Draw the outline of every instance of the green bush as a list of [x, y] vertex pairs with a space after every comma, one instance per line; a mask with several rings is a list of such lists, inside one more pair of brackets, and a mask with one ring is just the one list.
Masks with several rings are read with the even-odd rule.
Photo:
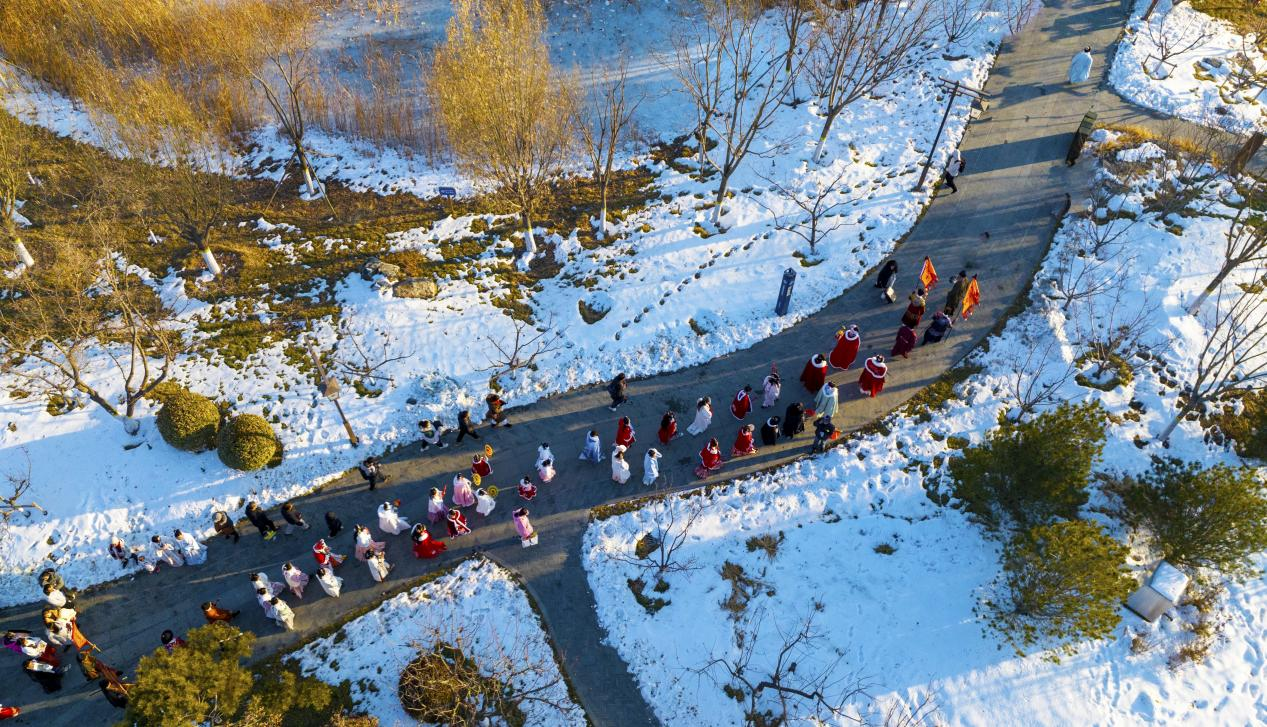
[[277, 449], [277, 443], [275, 435], [269, 423], [261, 417], [253, 414], [244, 414], [230, 418], [220, 430], [219, 437], [218, 453], [222, 462], [231, 468], [247, 471], [259, 469], [270, 463]]
[[1126, 566], [1127, 548], [1104, 533], [1098, 524], [1076, 520], [1041, 525], [1014, 535], [1003, 550], [1002, 598], [988, 603], [991, 609], [990, 624], [1021, 654], [1035, 645], [1056, 646], [1069, 653], [1074, 650], [1076, 640], [1104, 638], [1111, 633], [1120, 620], [1120, 604], [1135, 586]]
[[1219, 465], [1203, 470], [1196, 463], [1186, 463], [1174, 458], [1155, 459], [1149, 473], [1122, 491], [1126, 522], [1141, 530], [1166, 560], [1174, 564], [1196, 568], [1212, 568], [1234, 577], [1256, 576], [1259, 572], [1253, 561], [1253, 555], [1267, 549], [1267, 489], [1252, 467], [1235, 468]]
[[1076, 405], [1063, 404], [1057, 409], [1023, 423], [1005, 421], [989, 433], [987, 441], [964, 451], [962, 457], [951, 460], [949, 470], [956, 496], [965, 508], [993, 530], [1009, 519], [1022, 530], [1058, 518], [1075, 519], [1081, 506], [1087, 502], [1086, 486], [1093, 464], [1103, 449], [1105, 413], [1096, 402]]
[[1240, 413], [1234, 413], [1230, 405], [1213, 418], [1213, 422], [1222, 434], [1231, 439], [1231, 445], [1240, 456], [1267, 460], [1267, 392], [1248, 392], [1240, 398]]
[[156, 425], [164, 441], [177, 449], [194, 452], [206, 451], [214, 447], [220, 426], [220, 411], [212, 400], [204, 396], [185, 390], [166, 394], [156, 417]]

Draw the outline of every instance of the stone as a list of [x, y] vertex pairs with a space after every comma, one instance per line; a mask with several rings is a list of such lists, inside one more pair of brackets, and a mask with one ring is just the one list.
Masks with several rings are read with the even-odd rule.
[[404, 271], [397, 265], [385, 262], [376, 257], [371, 257], [366, 260], [361, 272], [361, 275], [364, 280], [369, 281], [379, 276], [387, 278], [391, 280], [398, 280]]
[[434, 281], [421, 278], [409, 278], [393, 284], [392, 290], [395, 297], [404, 298], [427, 299], [434, 299], [439, 293], [438, 287]]

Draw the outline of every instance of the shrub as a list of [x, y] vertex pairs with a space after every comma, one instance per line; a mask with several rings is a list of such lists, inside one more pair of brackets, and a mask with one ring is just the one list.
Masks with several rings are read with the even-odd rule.
[[1260, 392], [1256, 391], [1247, 393], [1239, 399], [1241, 406], [1241, 413], [1233, 413], [1230, 406], [1213, 418], [1213, 424], [1217, 424], [1218, 430], [1232, 440], [1231, 444], [1237, 453], [1243, 457], [1252, 457], [1258, 459], [1267, 459], [1267, 391]]
[[220, 411], [211, 399], [190, 391], [183, 390], [165, 394], [156, 418], [156, 425], [165, 442], [178, 449], [193, 452], [205, 451], [214, 447], [220, 426]]
[[1025, 649], [1041, 642], [1057, 642], [1063, 650], [1072, 652], [1074, 640], [1103, 638], [1113, 631], [1120, 619], [1120, 605], [1135, 585], [1125, 564], [1128, 549], [1104, 533], [1098, 524], [1075, 520], [1042, 525], [1014, 535], [1003, 551], [1002, 598], [988, 604], [993, 611], [988, 621], [1022, 656]]
[[962, 457], [951, 461], [949, 470], [954, 486], [954, 494], [968, 511], [974, 514], [990, 528], [996, 528], [1007, 518], [1021, 528], [1047, 523], [1056, 518], [1074, 519], [1087, 499], [1086, 485], [1094, 462], [1102, 451], [1104, 440], [1104, 413], [1097, 402], [1076, 405], [1062, 404], [1059, 408], [1026, 422], [1003, 421], [982, 444], [965, 450]]
[[231, 418], [222, 427], [219, 434], [218, 454], [222, 462], [231, 468], [247, 471], [259, 469], [268, 464], [273, 457], [277, 449], [276, 437], [269, 423], [259, 415], [243, 414]]
[[489, 716], [500, 715], [511, 725], [524, 725], [525, 717], [508, 690], [498, 679], [483, 675], [477, 665], [457, 647], [440, 642], [431, 650], [422, 652], [406, 665], [399, 679], [398, 692], [401, 703], [406, 713], [422, 722], [457, 725], [482, 724]]
[[1220, 464], [1204, 470], [1194, 463], [1185, 463], [1175, 458], [1157, 458], [1149, 472], [1122, 492], [1126, 522], [1141, 530], [1168, 562], [1193, 568], [1212, 568], [1234, 577], [1254, 576], [1258, 573], [1253, 561], [1253, 555], [1267, 549], [1267, 489], [1251, 467], [1233, 468]]

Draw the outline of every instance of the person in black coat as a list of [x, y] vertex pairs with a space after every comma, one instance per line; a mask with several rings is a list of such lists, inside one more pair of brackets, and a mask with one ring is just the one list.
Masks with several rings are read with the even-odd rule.
[[245, 514], [247, 518], [257, 529], [265, 540], [270, 540], [275, 536], [278, 529], [266, 513], [255, 501], [251, 501], [247, 506]]
[[[882, 268], [875, 283], [875, 287], [885, 291], [892, 286], [895, 281], [898, 270], [898, 265], [895, 260], [890, 259]], [[894, 301], [888, 298], [887, 294], [885, 296], [889, 303]]]
[[787, 438], [792, 438], [805, 430], [805, 425], [804, 421], [805, 413], [805, 407], [799, 402], [795, 402], [787, 407], [782, 425], [783, 436]]
[[343, 526], [342, 522], [333, 511], [328, 511], [324, 517], [326, 523], [329, 531], [329, 537], [334, 538], [342, 530]]
[[776, 444], [779, 434], [779, 427], [781, 420], [779, 416], [770, 416], [763, 425], [760, 431], [760, 436], [761, 440], [764, 445], [772, 445]]
[[627, 382], [626, 375], [622, 372], [615, 377], [609, 384], [607, 389], [612, 401], [612, 403], [609, 409], [614, 412], [619, 406], [627, 401]]
[[382, 471], [378, 457], [368, 457], [359, 465], [358, 469], [362, 477], [369, 485], [368, 489], [372, 491], [376, 489], [377, 485], [386, 482], [389, 478], [387, 474]]
[[458, 435], [456, 439], [456, 443], [460, 443], [466, 435], [476, 439], [480, 439], [479, 435], [475, 433], [474, 426], [471, 421], [469, 411], [463, 410], [458, 413], [457, 422], [458, 420]]
[[34, 659], [30, 659], [24, 665], [24, 670], [28, 676], [40, 686], [47, 695], [61, 690], [62, 686], [63, 669], [56, 668], [44, 662]]
[[815, 421], [814, 439], [811, 452], [821, 452], [825, 450], [827, 442], [835, 431], [834, 425], [830, 417], [826, 416], [821, 416]]
[[282, 506], [281, 511], [283, 518], [287, 523], [286, 534], [288, 535], [292, 533], [295, 526], [303, 530], [308, 530], [310, 526], [304, 518], [302, 513], [292, 504], [288, 502]]

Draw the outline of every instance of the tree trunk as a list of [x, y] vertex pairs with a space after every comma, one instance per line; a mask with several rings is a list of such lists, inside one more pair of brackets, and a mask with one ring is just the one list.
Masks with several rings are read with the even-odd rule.
[[1141, 17], [1141, 19], [1147, 21], [1155, 9], [1158, 3], [1158, 0], [1151, 0], [1149, 5], [1145, 12]]
[[1186, 410], [1181, 409], [1174, 417], [1160, 434], [1158, 440], [1164, 444], [1168, 443], [1170, 436], [1181, 420], [1186, 414]]
[[838, 110], [829, 110], [824, 122], [813, 157], [815, 163], [819, 162], [825, 150], [825, 144], [828, 138], [830, 130], [840, 111]]
[[17, 254], [22, 263], [29, 268], [34, 266], [35, 262], [33, 258], [20, 238], [14, 236], [14, 246]]
[[1219, 288], [1224, 280], [1228, 276], [1235, 266], [1231, 264], [1225, 264], [1220, 270], [1213, 280], [1211, 281], [1188, 309], [1188, 313], [1195, 316], [1199, 311], [1201, 307], [1211, 294]]
[[607, 236], [608, 191], [608, 185], [605, 180], [600, 186], [601, 207], [600, 216], [600, 227], [599, 240], [605, 240]]
[[720, 219], [722, 212], [723, 203], [726, 198], [726, 194], [730, 177], [733, 172], [723, 171], [716, 195], [716, 200], [713, 212], [712, 219], [714, 226], [720, 228]]
[[525, 228], [525, 236], [524, 240], [525, 248], [525, 252], [529, 254], [536, 254], [537, 248], [533, 231], [533, 227], [529, 213], [526, 210], [522, 215]]
[[201, 252], [203, 259], [208, 271], [214, 276], [218, 276], [222, 274], [222, 270], [212, 251], [209, 247], [204, 247]]

